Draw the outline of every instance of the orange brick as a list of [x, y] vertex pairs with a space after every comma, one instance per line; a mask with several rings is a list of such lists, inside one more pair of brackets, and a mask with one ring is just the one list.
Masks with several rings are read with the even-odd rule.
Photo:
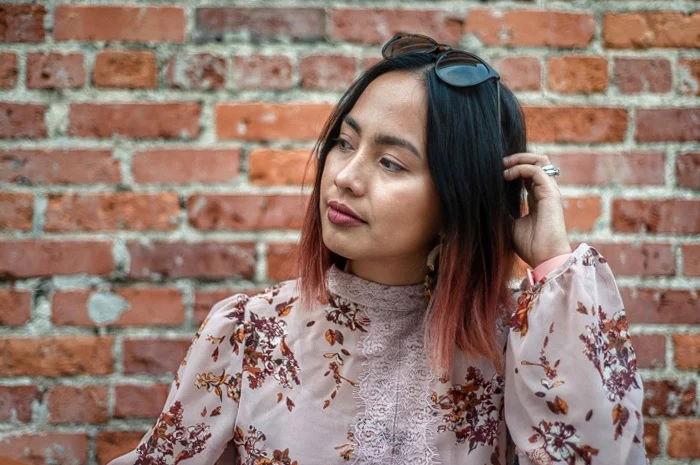
[[282, 150], [270, 148], [260, 148], [252, 150], [249, 156], [248, 178], [250, 183], [261, 186], [278, 185], [312, 185], [316, 175], [316, 162], [311, 153], [311, 149]]
[[559, 185], [583, 185], [600, 186], [612, 184], [631, 185], [661, 185], [665, 184], [664, 171], [665, 156], [663, 152], [635, 152], [613, 153], [579, 152], [549, 154], [550, 160], [561, 169], [561, 175], [556, 179]]
[[26, 84], [27, 88], [40, 89], [50, 89], [79, 88], [84, 86], [86, 81], [85, 74], [85, 70], [84, 57], [82, 53], [68, 53], [64, 54], [55, 52], [49, 53], [38, 52], [27, 54], [27, 69]]
[[464, 33], [473, 33], [486, 45], [528, 46], [541, 47], [561, 47], [565, 48], [582, 47], [587, 47], [593, 39], [595, 31], [595, 21], [592, 15], [588, 13], [578, 13], [543, 10], [501, 10], [485, 8], [473, 8], [467, 14]]
[[252, 102], [250, 103], [223, 103], [215, 105], [216, 134], [218, 139], [234, 139], [268, 141], [277, 139], [310, 140], [316, 139], [330, 114], [332, 108], [330, 104], [322, 103], [274, 103]]
[[289, 279], [295, 279], [298, 275], [298, 270], [296, 263], [298, 257], [299, 249], [298, 244], [290, 243], [268, 243], [267, 260], [267, 279], [279, 281]]
[[238, 278], [250, 279], [254, 276], [256, 257], [254, 242], [199, 242], [195, 243], [154, 241], [148, 244], [132, 241], [127, 245], [131, 260], [130, 277], [139, 279], [157, 276], [169, 278], [181, 278], [186, 277], [208, 279]]
[[[31, 292], [17, 289], [0, 289], [0, 326], [22, 326], [29, 320], [31, 311], [31, 301], [32, 299]], [[2, 405], [2, 401], [0, 401], [0, 406]]]
[[113, 342], [113, 337], [71, 336], [45, 336], [34, 338], [12, 337], [0, 338], [0, 351], [4, 355], [0, 360], [0, 376], [56, 376], [79, 375], [105, 375], [113, 372], [112, 346]]
[[700, 59], [696, 59], [683, 57], [679, 59], [678, 66], [678, 73], [679, 89], [682, 94], [689, 95], [700, 95]]
[[656, 334], [647, 334], [643, 335], [631, 335], [631, 342], [636, 354], [638, 366], [640, 368], [661, 368], [665, 367], [665, 355], [666, 345], [664, 335]]
[[657, 457], [660, 451], [659, 440], [659, 434], [660, 424], [656, 423], [644, 422], [644, 441], [646, 452], [649, 457]]
[[548, 87], [552, 90], [563, 93], [588, 93], [601, 92], [606, 90], [608, 86], [607, 60], [601, 57], [581, 56], [560, 56], [547, 58], [548, 76]]
[[48, 135], [45, 120], [46, 105], [41, 104], [18, 103], [8, 102], [0, 102], [0, 139], [27, 138], [44, 138]]
[[700, 420], [696, 419], [679, 419], [667, 422], [667, 426], [669, 435], [667, 450], [669, 456], [675, 458], [700, 458]]
[[289, 57], [282, 55], [268, 55], [254, 54], [252, 55], [237, 55], [233, 57], [233, 85], [239, 89], [265, 89], [263, 88], [284, 90], [293, 87], [294, 81], [292, 74], [292, 64]]
[[33, 222], [33, 211], [34, 197], [32, 193], [16, 192], [0, 192], [0, 230], [8, 230], [31, 231]]
[[357, 62], [356, 57], [335, 55], [309, 55], [301, 58], [299, 62], [299, 70], [301, 77], [301, 84], [302, 88], [323, 90], [340, 91], [350, 86], [356, 75]]
[[101, 431], [97, 433], [95, 440], [95, 453], [98, 465], [106, 465], [114, 459], [136, 449], [141, 439], [144, 435], [146, 431]]
[[34, 402], [39, 403], [42, 401], [43, 395], [36, 385], [4, 385], [0, 387], [0, 421], [18, 421], [26, 424], [32, 420], [33, 415], [32, 411]]
[[147, 288], [139, 287], [96, 291], [86, 290], [56, 291], [51, 298], [52, 324], [86, 327], [118, 327], [141, 326], [180, 326], [184, 321], [184, 308], [180, 290], [172, 288]]
[[191, 342], [191, 337], [184, 339], [124, 339], [123, 344], [122, 356], [123, 358], [123, 370], [125, 374], [147, 373], [152, 374], [173, 374], [179, 366], [184, 357]]
[[696, 311], [700, 301], [700, 297], [687, 290], [644, 288], [624, 288], [620, 290], [631, 323], [662, 324], [700, 324], [700, 314]]
[[531, 142], [619, 142], [623, 141], [627, 127], [627, 111], [622, 108], [590, 107], [565, 107], [525, 106], [523, 110], [525, 115], [528, 136]]
[[601, 214], [601, 199], [597, 196], [589, 196], [587, 197], [566, 197], [562, 199], [566, 226], [568, 231], [592, 231]]
[[700, 370], [700, 334], [673, 334], [674, 350], [674, 362], [677, 368], [684, 370]]
[[53, 424], [70, 423], [88, 423], [93, 424], [106, 422], [108, 418], [108, 397], [107, 388], [103, 386], [59, 386], [51, 387], [48, 393], [47, 405], [49, 413], [48, 421]]
[[153, 384], [151, 385], [119, 385], [115, 386], [115, 403], [114, 418], [156, 418], [160, 413], [165, 403], [170, 386], [169, 384]]
[[700, 35], [696, 34], [700, 27], [700, 13], [685, 14], [681, 12], [665, 11], [637, 11], [628, 13], [606, 13], [603, 18], [603, 38], [605, 47], [614, 48], [638, 48], [661, 47], [696, 48], [700, 46]]
[[17, 183], [28, 185], [49, 184], [77, 184], [116, 183], [120, 182], [119, 161], [113, 158], [109, 150], [100, 150], [78, 149], [71, 150], [55, 149], [39, 150], [9, 149], [0, 151], [0, 182]]
[[109, 137], [115, 135], [137, 138], [177, 138], [190, 139], [198, 136], [200, 128], [199, 123], [201, 109], [199, 103], [181, 103], [177, 102], [163, 103], [73, 103], [70, 107], [68, 130], [68, 135], [79, 137]]
[[700, 140], [700, 124], [696, 124], [700, 118], [700, 107], [688, 107], [684, 108], [666, 108], [640, 109], [636, 110], [637, 118], [636, 117], [635, 140], [641, 142], [655, 142], [670, 141], [687, 142]]
[[206, 194], [190, 196], [187, 200], [187, 212], [190, 225], [198, 230], [251, 230], [280, 229], [295, 230], [301, 228], [309, 196], [302, 195]]
[[16, 53], [12, 52], [2, 52], [0, 55], [0, 88], [6, 89], [10, 89], [15, 87], [17, 83], [18, 72], [17, 57]]
[[59, 41], [68, 40], [108, 40], [170, 42], [180, 43], [184, 42], [185, 27], [186, 23], [184, 9], [180, 7], [168, 6], [126, 6], [61, 4], [56, 6], [54, 13], [54, 39]]
[[54, 232], [77, 231], [106, 231], [129, 230], [143, 231], [152, 230], [172, 230], [177, 227], [179, 208], [178, 194], [173, 192], [146, 193], [118, 192], [114, 193], [80, 194], [70, 193], [66, 194], [54, 193], [48, 195], [48, 203], [45, 214], [44, 230]]
[[670, 61], [664, 58], [654, 58], [650, 59], [642, 58], [615, 58], [614, 62], [615, 70], [615, 83], [620, 92], [627, 94], [644, 92], [661, 93], [670, 92], [672, 87], [672, 73]]
[[135, 152], [132, 161], [133, 179], [138, 183], [231, 183], [239, 176], [240, 172], [239, 168], [241, 152], [240, 148], [228, 149], [158, 149]]
[[685, 234], [696, 234], [700, 232], [700, 200], [688, 199], [619, 199], [612, 200], [612, 229], [617, 232], [639, 232]]
[[508, 56], [494, 60], [492, 64], [501, 76], [502, 82], [506, 84], [511, 90], [515, 91], [536, 90], [540, 89], [541, 73], [541, 66], [538, 58], [525, 56]]
[[606, 259], [614, 274], [628, 276], [671, 276], [676, 273], [674, 248], [669, 244], [659, 243], [605, 243], [595, 242], [595, 246]]
[[45, 33], [44, 28], [44, 19], [46, 12], [44, 5], [27, 3], [23, 4], [11, 4], [5, 3], [0, 5], [0, 34], [0, 42], [43, 42]]
[[53, 432], [51, 433], [36, 433], [14, 434], [3, 437], [0, 441], [0, 448], [4, 456], [27, 463], [35, 464], [50, 463], [84, 465], [88, 465], [88, 435], [83, 433], [65, 433]]
[[406, 31], [428, 35], [440, 42], [452, 44], [457, 44], [461, 38], [463, 18], [440, 9], [402, 9], [380, 8], [333, 8], [330, 13], [330, 28], [329, 35], [332, 40], [345, 41], [372, 44], [381, 44], [390, 38], [395, 32]]
[[88, 240], [57, 240], [43, 239], [41, 240], [6, 240], [0, 241], [0, 273], [7, 278], [11, 277], [20, 278], [82, 273], [97, 275], [107, 275], [111, 273], [114, 267], [111, 242]]
[[149, 51], [115, 50], [103, 50], [98, 53], [95, 59], [93, 74], [93, 79], [95, 87], [114, 88], [155, 88], [157, 84], [157, 65], [154, 53]]

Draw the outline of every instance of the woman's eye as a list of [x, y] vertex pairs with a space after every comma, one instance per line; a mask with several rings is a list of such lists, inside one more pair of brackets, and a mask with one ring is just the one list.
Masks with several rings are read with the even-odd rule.
[[[390, 171], [398, 172], [399, 171], [403, 170], [403, 167], [398, 164], [393, 162], [386, 158], [384, 158], [380, 161], [382, 162], [387, 161], [390, 165], [394, 165], [397, 169], [390, 169]], [[386, 165], [385, 165], [383, 166], [388, 166]]]
[[[338, 145], [342, 151], [346, 151], [350, 149], [349, 143], [344, 139], [342, 138], [336, 138], [335, 140]], [[344, 146], [343, 144], [348, 144]]]

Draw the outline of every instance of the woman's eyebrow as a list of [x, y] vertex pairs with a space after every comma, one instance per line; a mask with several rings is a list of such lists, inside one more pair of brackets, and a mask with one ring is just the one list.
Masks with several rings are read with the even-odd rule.
[[[417, 157], [422, 160], [422, 157], [417, 149], [410, 141], [396, 136], [381, 133], [375, 135], [373, 142], [377, 145], [390, 145], [402, 147], [407, 149]], [[357, 121], [351, 116], [348, 114], [344, 116], [343, 121], [356, 131], [358, 135], [361, 135], [361, 128]]]

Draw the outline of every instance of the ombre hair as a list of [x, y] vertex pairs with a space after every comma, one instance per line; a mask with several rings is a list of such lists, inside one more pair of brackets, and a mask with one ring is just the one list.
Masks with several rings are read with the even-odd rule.
[[442, 246], [437, 265], [437, 279], [427, 308], [425, 334], [432, 365], [435, 371], [451, 369], [455, 347], [472, 356], [486, 357], [501, 371], [503, 350], [498, 341], [497, 322], [505, 309], [512, 309], [514, 304], [509, 285], [517, 259], [513, 240], [514, 222], [522, 213], [523, 179], [508, 181], [503, 177], [503, 156], [526, 151], [525, 124], [521, 108], [512, 92], [501, 82], [501, 121], [497, 122], [496, 83], [491, 81], [469, 88], [454, 87], [440, 80], [434, 72], [435, 57], [424, 53], [409, 53], [377, 62], [354, 81], [334, 108], [313, 148], [310, 161], [317, 160], [316, 176], [303, 224], [297, 264], [302, 307], [306, 308], [315, 302], [328, 304], [327, 271], [332, 263], [344, 270], [347, 259], [329, 250], [322, 240], [320, 200], [321, 180], [327, 155], [336, 142], [344, 116], [349, 113], [364, 90], [378, 76], [391, 71], [411, 72], [423, 77], [427, 94], [426, 149], [429, 169], [438, 193], [442, 214]]

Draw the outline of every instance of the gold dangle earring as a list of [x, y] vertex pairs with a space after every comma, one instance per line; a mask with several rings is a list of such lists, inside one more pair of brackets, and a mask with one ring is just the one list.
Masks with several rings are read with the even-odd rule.
[[436, 264], [437, 258], [441, 252], [442, 244], [442, 240], [440, 240], [439, 244], [432, 249], [428, 256], [426, 264], [427, 268], [424, 284], [424, 295], [429, 299], [431, 298], [433, 289], [436, 281], [437, 272], [436, 269]]

